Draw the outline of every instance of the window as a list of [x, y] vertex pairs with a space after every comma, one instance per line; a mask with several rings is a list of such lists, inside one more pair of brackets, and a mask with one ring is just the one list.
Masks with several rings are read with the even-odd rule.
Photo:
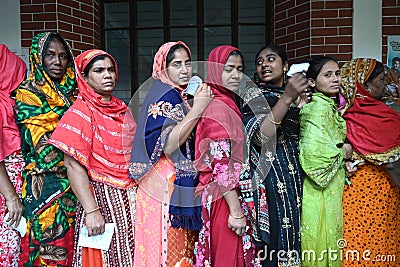
[[119, 68], [119, 82], [115, 95], [128, 103], [134, 93], [141, 84], [151, 77], [153, 58], [160, 45], [168, 41], [182, 40], [190, 47], [193, 61], [206, 61], [209, 53], [215, 46], [226, 44], [237, 46], [242, 52], [244, 56], [247, 76], [252, 76], [255, 69], [254, 64], [255, 53], [269, 40], [269, 28], [268, 1], [262, 0], [222, 0], [218, 1], [210, 0], [104, 0], [104, 18], [103, 22], [104, 36], [104, 48], [116, 58]]

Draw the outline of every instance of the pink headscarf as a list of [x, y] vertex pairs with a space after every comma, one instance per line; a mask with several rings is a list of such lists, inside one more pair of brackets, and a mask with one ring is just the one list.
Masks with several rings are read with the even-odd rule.
[[152, 76], [153, 78], [171, 86], [179, 90], [184, 90], [178, 85], [177, 85], [172, 81], [170, 79], [168, 75], [166, 70], [167, 68], [167, 64], [166, 60], [168, 53], [173, 46], [179, 44], [183, 45], [187, 50], [189, 52], [189, 56], [191, 57], [191, 53], [189, 48], [185, 43], [181, 41], [176, 41], [178, 42], [168, 42], [162, 45], [157, 52], [154, 57], [153, 69]]
[[0, 161], [3, 161], [7, 156], [20, 149], [21, 145], [19, 130], [15, 122], [13, 106], [15, 105], [15, 101], [10, 97], [11, 93], [15, 90], [24, 79], [26, 74], [26, 63], [11, 51], [4, 44], [0, 44], [0, 76], [1, 74], [0, 83], [0, 138], [1, 142], [0, 149]]

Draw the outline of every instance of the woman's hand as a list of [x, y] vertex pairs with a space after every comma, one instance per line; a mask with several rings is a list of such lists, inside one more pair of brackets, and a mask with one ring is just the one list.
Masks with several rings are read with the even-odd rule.
[[342, 147], [342, 148], [344, 151], [345, 152], [344, 159], [349, 160], [352, 158], [353, 149], [351, 144], [348, 143], [344, 143]]
[[351, 161], [347, 161], [345, 162], [346, 176], [348, 177], [352, 177], [350, 176], [354, 175], [357, 170], [357, 166], [352, 167], [352, 163], [353, 164]]
[[284, 96], [289, 99], [290, 102], [296, 101], [302, 93], [308, 90], [309, 90], [309, 86], [307, 82], [307, 80], [304, 75], [300, 73], [295, 73], [292, 77], [288, 79], [283, 96]]
[[312, 98], [312, 93], [310, 89], [307, 89], [302, 93], [300, 95], [294, 102], [297, 107], [300, 108], [306, 104], [310, 102], [311, 102]]
[[200, 85], [196, 92], [194, 96], [194, 101], [192, 109], [194, 109], [202, 113], [207, 107], [211, 102], [213, 98], [213, 94], [211, 89], [211, 87], [204, 83]]
[[229, 215], [228, 220], [228, 228], [229, 228], [238, 235], [241, 236], [245, 233], [246, 229], [246, 219], [243, 215], [233, 217], [230, 213]]
[[16, 197], [8, 200], [6, 200], [6, 204], [8, 211], [9, 215], [6, 221], [7, 224], [12, 227], [17, 227], [19, 224], [24, 211], [24, 207], [19, 197], [18, 196], [14, 196]]
[[88, 236], [94, 236], [103, 234], [105, 231], [105, 222], [104, 218], [101, 213], [100, 210], [98, 210], [94, 212], [89, 214], [86, 214], [86, 218], [85, 223], [88, 229]]

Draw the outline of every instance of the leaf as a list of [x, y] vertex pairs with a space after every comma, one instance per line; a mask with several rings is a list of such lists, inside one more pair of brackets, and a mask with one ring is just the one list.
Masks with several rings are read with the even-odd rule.
[[41, 195], [43, 188], [45, 175], [43, 174], [32, 174], [32, 193], [36, 200], [38, 200], [41, 196]]
[[57, 224], [52, 228], [48, 228], [43, 231], [43, 239], [49, 239], [53, 240], [55, 239], [62, 234], [63, 229], [62, 225], [58, 224]]
[[44, 161], [48, 163], [52, 161], [57, 158], [57, 157], [59, 153], [59, 151], [58, 150], [54, 150], [52, 151], [45, 156]]
[[42, 106], [42, 102], [41, 101], [36, 95], [32, 93], [27, 90], [23, 89], [19, 89], [18, 91], [17, 89], [16, 99], [21, 102], [31, 105], [37, 106], [40, 107]]
[[44, 259], [58, 261], [65, 260], [67, 256], [67, 249], [58, 246], [46, 245], [41, 245], [39, 251], [40, 249], [40, 256]]
[[35, 148], [36, 152], [39, 154], [48, 146], [47, 142], [49, 139], [51, 135], [52, 134], [48, 132], [43, 135], [42, 136], [39, 140]]

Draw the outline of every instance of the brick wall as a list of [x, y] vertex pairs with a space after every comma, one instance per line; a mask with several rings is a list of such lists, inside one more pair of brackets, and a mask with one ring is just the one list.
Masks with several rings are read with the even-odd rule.
[[272, 27], [272, 41], [285, 47], [289, 58], [290, 63], [307, 60], [310, 55], [317, 54], [324, 54], [335, 57], [340, 61], [345, 61], [351, 59], [352, 55], [352, 26], [353, 4], [353, 0], [328, 0], [324, 1], [314, 0], [275, 0], [273, 4]]
[[382, 45], [383, 43], [382, 50], [382, 61], [385, 65], [387, 62], [387, 51], [388, 47], [387, 38], [388, 35], [400, 35], [400, 0], [383, 0], [382, 3]]
[[32, 38], [38, 33], [45, 31], [57, 31], [69, 42], [73, 50], [75, 56], [85, 50], [97, 47], [101, 48], [101, 9], [100, 0], [20, 0], [21, 24], [21, 47], [30, 47]]

